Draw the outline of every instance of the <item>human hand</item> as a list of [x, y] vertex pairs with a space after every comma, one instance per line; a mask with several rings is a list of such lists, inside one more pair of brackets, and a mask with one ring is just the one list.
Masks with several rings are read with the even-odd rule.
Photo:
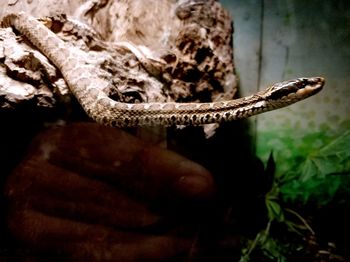
[[190, 213], [198, 204], [210, 199], [214, 191], [214, 184], [211, 174], [201, 166], [173, 152], [148, 145], [140, 140], [120, 130], [101, 126], [91, 123], [74, 124], [49, 130], [39, 135], [33, 142], [26, 157], [9, 178], [6, 187], [6, 192], [9, 202], [8, 224], [10, 231], [14, 238], [31, 252], [39, 255], [46, 254], [46, 258], [58, 257], [65, 260], [83, 261], [162, 261], [189, 252], [196, 233], [193, 226], [195, 212]]

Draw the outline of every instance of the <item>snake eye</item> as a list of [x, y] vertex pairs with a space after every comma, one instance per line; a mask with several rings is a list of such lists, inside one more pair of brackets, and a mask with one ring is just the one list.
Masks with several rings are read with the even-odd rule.
[[301, 88], [305, 87], [305, 84], [304, 84], [300, 82], [289, 81], [287, 82], [283, 82], [282, 84], [277, 87], [272, 86], [269, 91], [271, 92], [269, 96], [269, 99], [273, 100], [277, 100], [289, 95], [295, 93]]

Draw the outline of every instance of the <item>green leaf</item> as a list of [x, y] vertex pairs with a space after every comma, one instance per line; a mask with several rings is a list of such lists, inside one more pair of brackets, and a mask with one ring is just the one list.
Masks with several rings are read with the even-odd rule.
[[334, 173], [339, 173], [344, 172], [350, 170], [350, 131], [347, 131], [342, 135], [331, 142], [319, 150], [309, 155], [306, 161], [306, 168], [310, 169], [307, 175], [319, 175], [323, 176]]
[[283, 222], [284, 220], [284, 215], [282, 209], [280, 205], [277, 201], [279, 200], [270, 198], [267, 197], [265, 200], [266, 207], [268, 211], [268, 214], [269, 220], [275, 220], [279, 222]]
[[[285, 174], [286, 177], [294, 178], [281, 187], [281, 194], [286, 201], [288, 199], [293, 201], [300, 200], [305, 203], [311, 199], [316, 201], [320, 204], [324, 204], [330, 201], [335, 194], [343, 184], [350, 180], [350, 176], [346, 174], [350, 172], [350, 131], [346, 131], [346, 132], [321, 148], [310, 153], [301, 164]], [[346, 175], [334, 175], [332, 174], [344, 174]], [[350, 193], [350, 188], [346, 190]]]

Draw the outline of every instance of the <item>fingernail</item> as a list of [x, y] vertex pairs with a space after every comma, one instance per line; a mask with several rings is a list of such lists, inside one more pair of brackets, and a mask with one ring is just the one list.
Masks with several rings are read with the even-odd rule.
[[185, 175], [181, 176], [178, 180], [177, 186], [180, 193], [186, 196], [195, 197], [207, 197], [212, 194], [213, 190], [213, 180], [211, 174], [205, 169], [199, 165], [195, 164], [192, 162], [185, 163], [180, 163], [180, 167], [184, 172], [186, 169]]

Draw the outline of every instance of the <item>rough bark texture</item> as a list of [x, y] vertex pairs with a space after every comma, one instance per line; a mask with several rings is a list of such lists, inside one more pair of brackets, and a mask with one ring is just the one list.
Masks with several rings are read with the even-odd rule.
[[[236, 78], [234, 73], [232, 45], [232, 24], [228, 14], [217, 1], [155, 1], [151, 0], [117, 1], [100, 0], [80, 1], [37, 1], [13, 1], [3, 5], [1, 16], [8, 12], [24, 11], [41, 18], [44, 23], [63, 39], [71, 44], [79, 47], [91, 57], [90, 63], [104, 70], [105, 77], [115, 80], [115, 90], [106, 90], [117, 99], [127, 102], [172, 101], [211, 101], [233, 98], [236, 92]], [[15, 108], [24, 102], [31, 107], [52, 107], [65, 96], [70, 93], [61, 75], [51, 63], [23, 38], [16, 36], [12, 29], [0, 29], [0, 108]], [[133, 53], [123, 47], [123, 42], [131, 43], [144, 53], [152, 63], [161, 68], [162, 76], [155, 75], [144, 67]]]
[[[5, 189], [9, 210], [3, 224], [11, 235], [2, 239], [0, 229], [0, 245], [15, 251], [17, 256], [26, 260], [40, 261], [37, 256], [66, 256], [73, 261], [116, 261], [119, 255], [122, 261], [164, 261], [168, 258], [185, 258], [189, 261], [201, 261], [195, 257], [207, 258], [208, 252], [219, 261], [225, 261], [219, 258], [236, 251], [237, 239], [229, 235], [230, 250], [224, 254], [228, 244], [219, 245], [226, 236], [227, 228], [223, 226], [222, 217], [226, 217], [226, 206], [200, 202], [216, 192], [212, 174], [196, 164], [197, 171], [182, 168], [181, 159], [177, 155], [147, 146], [141, 141], [129, 138], [116, 129], [109, 129], [95, 124], [70, 126], [52, 131], [51, 135], [38, 137], [27, 154], [23, 154], [27, 144], [41, 127], [42, 122], [36, 113], [38, 109], [52, 113], [48, 108], [61, 109], [74, 115], [80, 108], [71, 95], [59, 71], [35, 48], [24, 38], [10, 28], [0, 29], [0, 118], [4, 124], [0, 130], [0, 137], [5, 138], [0, 154], [1, 170], [10, 174]], [[234, 74], [231, 19], [216, 1], [135, 0], [131, 1], [93, 0], [86, 1], [74, 0], [16, 0], [5, 3], [0, 0], [0, 18], [7, 12], [25, 11], [38, 18], [67, 43], [77, 46], [91, 58], [88, 62], [101, 69], [103, 76], [115, 80], [115, 89], [106, 91], [114, 98], [127, 102], [170, 101], [207, 101], [233, 98], [236, 93], [236, 78]], [[232, 162], [242, 163], [247, 151], [238, 149], [245, 140], [234, 134], [241, 129], [233, 122], [218, 130], [217, 135], [206, 140], [201, 129], [169, 130], [168, 147], [205, 166], [220, 175], [217, 181], [219, 186], [227, 185], [228, 199], [244, 198], [246, 193], [241, 182], [234, 179], [242, 177], [231, 173]], [[152, 74], [133, 53], [124, 48], [122, 42], [130, 42], [144, 52], [153, 64], [162, 66], [162, 75]], [[106, 177], [96, 178], [89, 176], [94, 169], [96, 174], [117, 175], [115, 185]], [[167, 197], [153, 197], [162, 203], [151, 204], [147, 202], [157, 191]], [[7, 239], [13, 239], [22, 244], [24, 249], [13, 248]], [[203, 231], [203, 236], [198, 235], [199, 224], [214, 224]], [[54, 157], [59, 163], [53, 164], [46, 154], [59, 153]], [[66, 130], [61, 139], [57, 139], [57, 130]], [[229, 154], [223, 151], [223, 147], [236, 148]], [[141, 150], [135, 155], [124, 150]], [[64, 117], [62, 111], [58, 111], [57, 119]], [[174, 208], [168, 200], [174, 197]], [[228, 182], [221, 178], [226, 175], [230, 178]], [[182, 4], [172, 9], [177, 2]], [[130, 227], [132, 232], [124, 232]], [[47, 142], [49, 147], [41, 146]], [[186, 171], [189, 178], [182, 174]]]

